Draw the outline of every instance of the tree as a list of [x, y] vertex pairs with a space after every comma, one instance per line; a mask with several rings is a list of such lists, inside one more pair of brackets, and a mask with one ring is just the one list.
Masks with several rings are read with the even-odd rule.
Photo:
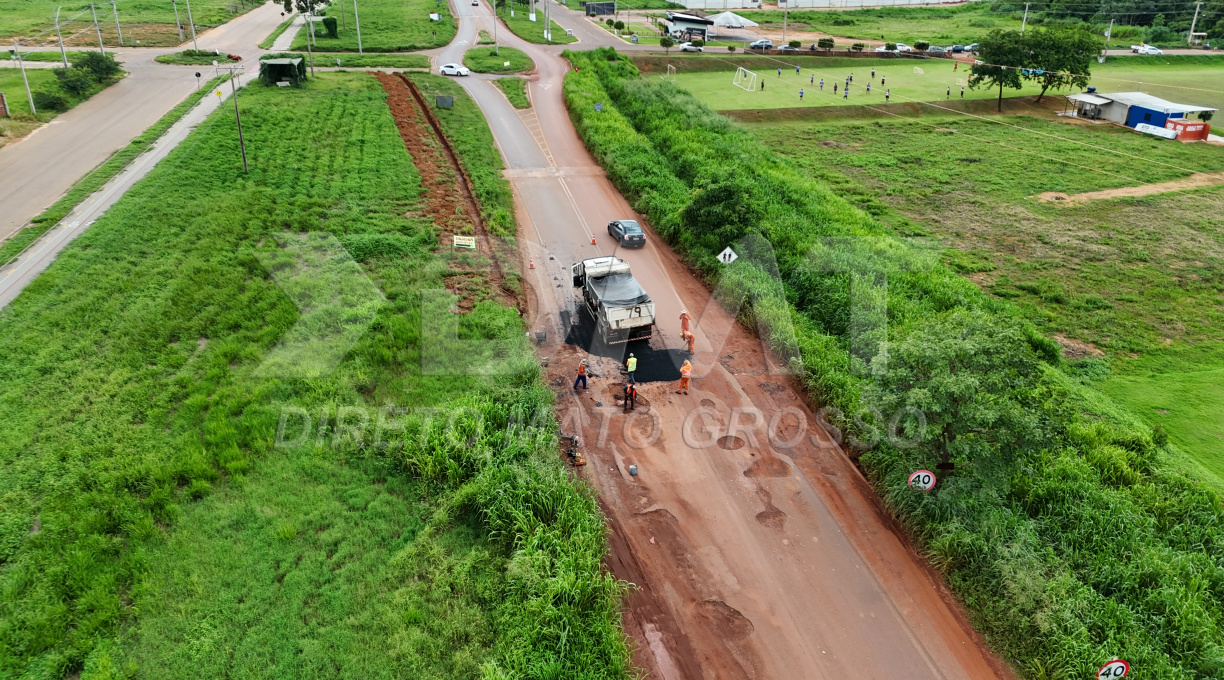
[[120, 63], [115, 60], [113, 54], [89, 51], [73, 62], [73, 66], [88, 69], [98, 80], [114, 77], [121, 73]]
[[1210, 121], [1213, 117], [1214, 112], [1210, 111], [1203, 111], [1199, 113], [1199, 119], [1205, 122]]
[[800, 47], [802, 43], [798, 40], [792, 40], [787, 42], [790, 47], [796, 48], [796, 49]]
[[1028, 407], [1040, 375], [1040, 359], [1023, 327], [1014, 320], [978, 312], [957, 311], [924, 326], [889, 347], [887, 368], [867, 390], [865, 398], [890, 424], [890, 435], [930, 448], [944, 465], [956, 458], [967, 462], [1003, 447], [1015, 446], [1036, 430]]
[[660, 38], [659, 45], [665, 49], [665, 53], [669, 53], [670, 48], [675, 45], [674, 41], [670, 36], [665, 36]]
[[831, 50], [835, 47], [834, 39], [830, 37], [824, 38], [819, 38], [817, 44], [818, 47], [825, 50]]
[[930, 47], [930, 43], [926, 41], [919, 41], [914, 44], [913, 49], [920, 51], [926, 51]]
[[1042, 88], [1037, 100], [1039, 103], [1049, 88], [1085, 87], [1088, 83], [1090, 65], [1102, 47], [1096, 36], [1083, 29], [1054, 28], [1035, 30], [1024, 38], [1029, 52], [1028, 67], [1029, 71], [1025, 78], [1039, 82]]
[[619, 31], [620, 30], [624, 30], [625, 26], [625, 22], [619, 20], [614, 22], [614, 28]]
[[972, 68], [972, 78], [969, 84], [971, 89], [999, 86], [998, 108], [1000, 112], [1004, 87], [1020, 90], [1022, 85], [1020, 69], [1026, 65], [1028, 56], [1024, 40], [1017, 31], [1006, 31], [995, 29], [979, 41], [979, 58], [981, 63], [975, 63]]
[[63, 68], [54, 68], [54, 73], [63, 89], [72, 94], [79, 96], [85, 95], [98, 82], [92, 72], [85, 68], [75, 66], [67, 69]]

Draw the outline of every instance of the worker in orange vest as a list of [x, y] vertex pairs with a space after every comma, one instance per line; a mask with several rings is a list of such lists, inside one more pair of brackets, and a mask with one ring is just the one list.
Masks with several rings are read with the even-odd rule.
[[637, 391], [635, 385], [631, 382], [625, 384], [624, 391], [624, 411], [633, 410], [636, 404]]
[[682, 335], [689, 331], [689, 325], [691, 317], [686, 309], [682, 309], [679, 319], [680, 319]]
[[687, 351], [690, 356], [695, 353], [695, 334], [691, 332], [685, 331], [683, 334], [683, 338], [687, 344]]
[[690, 379], [692, 370], [692, 366], [689, 360], [685, 360], [680, 370], [681, 375], [679, 387], [676, 391], [677, 394], [688, 394]]
[[573, 389], [577, 391], [579, 383], [581, 383], [583, 389], [588, 389], [587, 380], [587, 375], [586, 362], [584, 361], [579, 364], [577, 371], [577, 376], [573, 385]]

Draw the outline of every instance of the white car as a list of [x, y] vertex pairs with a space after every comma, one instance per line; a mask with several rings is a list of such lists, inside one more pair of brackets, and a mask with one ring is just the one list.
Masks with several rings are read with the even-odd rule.
[[453, 64], [445, 64], [440, 67], [439, 71], [441, 75], [464, 76], [470, 75], [470, 71], [468, 68], [461, 65], [451, 63]]
[[1144, 45], [1132, 46], [1132, 52], [1142, 55], [1161, 55], [1164, 53], [1160, 49], [1150, 45], [1142, 44]]
[[480, 0], [472, 0], [471, 5], [474, 6], [479, 6], [480, 2]]
[[[895, 43], [896, 47], [896, 52], [908, 52], [913, 51], [911, 47], [902, 43]], [[886, 45], [882, 45], [875, 48], [874, 52], [887, 52], [890, 51], [886, 49]]]
[[679, 45], [679, 50], [682, 52], [702, 52], [704, 51], [702, 46], [696, 46], [689, 42], [684, 42]]

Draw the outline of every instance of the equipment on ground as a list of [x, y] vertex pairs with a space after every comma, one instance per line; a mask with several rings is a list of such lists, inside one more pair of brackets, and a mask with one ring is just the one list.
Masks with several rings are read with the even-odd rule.
[[674, 82], [676, 77], [676, 70], [674, 66], [670, 64], [667, 64], [666, 74], [661, 76], [660, 76], [662, 80]]
[[631, 341], [650, 338], [655, 320], [655, 307], [653, 301], [633, 276], [628, 263], [614, 256], [603, 256], [585, 259], [571, 266], [572, 286], [582, 288], [582, 301], [596, 322], [596, 338], [607, 344], [618, 344]]
[[742, 67], [738, 67], [733, 79], [733, 85], [750, 92], [757, 90], [757, 74]]

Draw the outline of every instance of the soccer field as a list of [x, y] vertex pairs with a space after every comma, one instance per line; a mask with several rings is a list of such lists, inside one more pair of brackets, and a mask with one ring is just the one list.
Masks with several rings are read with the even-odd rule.
[[[826, 106], [883, 104], [885, 90], [891, 90], [891, 102], [934, 102], [960, 98], [960, 88], [968, 79], [968, 67], [963, 64], [954, 71], [951, 60], [928, 60], [916, 65], [913, 61], [860, 59], [849, 65], [840, 59], [827, 66], [801, 67], [799, 72], [781, 60], [771, 60], [766, 71], [761, 59], [727, 58], [728, 71], [677, 73], [675, 83], [717, 110], [731, 110]], [[1142, 91], [1174, 101], [1224, 108], [1224, 57], [1218, 66], [1207, 64], [1162, 64], [1121, 60], [1093, 66], [1091, 83], [1103, 92]], [[758, 75], [758, 91], [750, 92], [733, 85], [734, 67], [740, 65], [753, 69]], [[964, 99], [991, 99], [999, 96], [996, 88], [972, 90], [965, 86]], [[1021, 90], [1004, 89], [1004, 97], [1035, 95], [1041, 91], [1035, 83], [1025, 82]], [[851, 73], [854, 77], [849, 97], [845, 97], [840, 86]], [[870, 78], [873, 66], [877, 70], [875, 79]], [[822, 78], [826, 81], [823, 90], [818, 85]], [[839, 86], [835, 96], [832, 88], [835, 83]], [[865, 90], [870, 81], [871, 93]], [[1047, 94], [1060, 94], [1052, 89]], [[886, 78], [882, 87], [880, 77]]]

